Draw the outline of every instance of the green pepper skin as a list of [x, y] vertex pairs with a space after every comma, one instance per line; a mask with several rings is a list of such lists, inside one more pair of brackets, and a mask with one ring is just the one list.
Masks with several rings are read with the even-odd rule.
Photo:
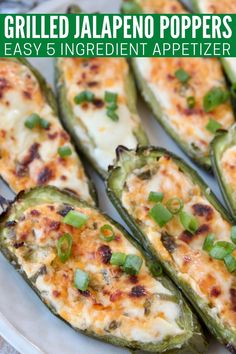
[[141, 167], [148, 163], [149, 159], [158, 158], [169, 155], [181, 170], [185, 174], [193, 181], [195, 185], [198, 185], [207, 199], [222, 216], [222, 217], [233, 225], [233, 219], [228, 213], [198, 174], [180, 158], [164, 149], [155, 147], [139, 148], [135, 151], [129, 150], [119, 147], [117, 154], [117, 161], [111, 170], [107, 182], [107, 192], [111, 201], [123, 219], [125, 220], [136, 240], [146, 251], [151, 253], [156, 260], [161, 263], [164, 269], [171, 278], [183, 291], [185, 295], [190, 301], [210, 331], [221, 343], [225, 345], [235, 353], [236, 347], [236, 333], [231, 328], [227, 327], [217, 317], [212, 314], [209, 306], [193, 289], [188, 283], [180, 278], [177, 272], [170, 262], [163, 259], [161, 255], [152, 245], [145, 234], [138, 225], [122, 204], [121, 197], [124, 184], [128, 175], [133, 169]]
[[[41, 90], [44, 96], [46, 101], [52, 109], [55, 115], [58, 116], [58, 112], [57, 103], [56, 99], [51, 87], [44, 78], [38, 70], [33, 66], [24, 58], [9, 58], [6, 60], [11, 60], [19, 63], [29, 68], [37, 80], [39, 84]], [[97, 205], [98, 204], [98, 200], [97, 193], [95, 187], [93, 183], [90, 178], [86, 174], [89, 186], [89, 190], [92, 197], [96, 204]]]
[[[100, 336], [96, 333], [86, 330], [84, 331], [74, 328], [75, 330], [84, 334], [115, 345], [133, 349], [140, 349], [154, 352], [158, 352], [168, 354], [190, 354], [205, 353], [207, 349], [207, 341], [202, 333], [201, 328], [196, 318], [183, 298], [181, 294], [168, 278], [161, 274], [158, 279], [161, 283], [171, 291], [178, 302], [182, 311], [181, 322], [182, 326], [186, 330], [185, 334], [174, 337], [158, 343], [149, 342], [144, 344], [137, 341], [130, 341], [116, 337], [112, 335]], [[1, 251], [7, 260], [13, 265], [16, 270], [22, 269], [17, 258], [8, 248], [4, 240], [5, 223], [10, 220], [17, 220], [27, 208], [45, 203], [59, 203], [97, 210], [97, 209], [80, 200], [72, 194], [60, 190], [52, 186], [46, 186], [32, 189], [26, 192], [20, 192], [15, 201], [0, 218], [0, 247]], [[112, 225], [118, 228], [125, 237], [135, 246], [141, 251], [146, 260], [146, 263], [151, 273], [155, 277], [153, 270], [154, 263], [151, 256], [141, 248], [127, 232], [123, 227], [104, 214], [103, 214]], [[66, 323], [70, 325], [59, 316], [55, 309], [45, 302], [43, 296], [35, 286], [36, 277], [27, 278], [26, 273], [20, 271], [20, 273], [25, 280], [49, 309], [52, 313], [61, 319]]]
[[229, 148], [236, 145], [236, 125], [233, 125], [229, 131], [220, 131], [217, 135], [212, 142], [211, 147], [211, 156], [213, 169], [221, 190], [223, 196], [226, 204], [232, 215], [236, 223], [236, 196], [235, 198], [236, 191], [233, 191], [224, 179], [224, 173], [221, 169], [220, 164], [221, 158], [224, 152]]
[[[58, 101], [61, 119], [64, 126], [71, 136], [73, 140], [79, 151], [81, 151], [90, 163], [102, 178], [107, 178], [107, 171], [101, 168], [94, 156], [89, 153], [87, 148], [75, 132], [74, 127], [74, 122], [76, 121], [76, 117], [74, 116], [72, 108], [67, 99], [67, 94], [63, 76], [63, 73], [60, 68], [59, 61], [60, 60], [56, 60], [55, 69], [56, 86], [57, 88]], [[126, 95], [128, 98], [128, 107], [131, 113], [137, 114], [137, 94], [135, 84], [130, 70], [129, 73], [125, 79], [125, 87]], [[140, 121], [140, 123], [137, 127], [133, 132], [133, 133], [137, 140], [139, 145], [148, 145], [148, 139]], [[81, 9], [77, 5], [73, 5], [68, 8], [68, 13], [75, 14], [81, 13]]]

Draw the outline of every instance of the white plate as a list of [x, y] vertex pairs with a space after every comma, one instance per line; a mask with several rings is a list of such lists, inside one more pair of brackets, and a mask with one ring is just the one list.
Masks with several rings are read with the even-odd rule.
[[[22, 354], [37, 354], [42, 353], [55, 354], [82, 354], [86, 353], [91, 354], [123, 354], [129, 351], [109, 345], [87, 337], [77, 333], [64, 323], [50, 313], [16, 271], [10, 266], [4, 258], [0, 255], [0, 282], [1, 286], [0, 297], [0, 332], [5, 339], [9, 342]], [[154, 119], [140, 98], [139, 100], [139, 110], [145, 128], [153, 145], [163, 146], [181, 156], [195, 168], [196, 168], [180, 150], [176, 144], [170, 139], [160, 126]], [[118, 12], [120, 0], [82, 0], [76, 1], [85, 11]], [[100, 208], [108, 213], [115, 219], [124, 224], [110, 203], [106, 195], [103, 182], [90, 168], [91, 175], [95, 182], [99, 193]], [[71, 1], [57, 1], [53, 0], [42, 4], [35, 9], [34, 12], [45, 13], [57, 12], [62, 14]], [[30, 61], [38, 68], [51, 84], [53, 84], [53, 60], [46, 58], [37, 58]], [[201, 170], [197, 169], [204, 179], [221, 199], [219, 189], [214, 178], [205, 173]], [[225, 349], [214, 340], [212, 340], [208, 354], [224, 354], [228, 353]], [[0, 194], [10, 197], [12, 197], [12, 193], [0, 182]]]

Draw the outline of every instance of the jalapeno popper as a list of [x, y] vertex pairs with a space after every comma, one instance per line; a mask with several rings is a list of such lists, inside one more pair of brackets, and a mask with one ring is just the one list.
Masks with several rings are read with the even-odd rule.
[[109, 218], [87, 204], [81, 202], [76, 197], [60, 191], [53, 187], [40, 187], [19, 195], [16, 202], [1, 220], [0, 233], [0, 244], [1, 250], [8, 260], [15, 266], [52, 312], [64, 320], [75, 329], [84, 333], [114, 344], [131, 348], [158, 352], [173, 353], [204, 353], [206, 349], [205, 340], [201, 333], [199, 325], [178, 291], [165, 276], [153, 277], [148, 267], [154, 268], [149, 256], [149, 263], [145, 264], [144, 259], [139, 250], [134, 247], [129, 236], [121, 227]]
[[147, 139], [136, 111], [136, 96], [134, 84], [129, 69], [127, 62], [124, 58], [92, 58], [88, 59], [78, 58], [61, 58], [57, 60], [57, 82], [60, 108], [64, 125], [70, 133], [77, 145], [92, 164], [101, 175], [105, 177], [108, 166], [112, 163], [115, 156], [115, 149], [120, 144], [129, 147], [135, 147], [139, 144], [147, 144]]
[[215, 174], [217, 178], [223, 194], [225, 201], [235, 220], [236, 220], [236, 125], [233, 125], [229, 131], [223, 131], [219, 133], [212, 143], [212, 162], [214, 169]]
[[22, 59], [5, 59], [1, 58], [0, 64], [0, 173], [2, 177], [12, 190], [17, 193], [22, 190], [39, 185], [51, 184], [63, 188], [69, 189], [76, 193], [85, 200], [92, 202], [89, 184], [82, 165], [71, 143], [68, 135], [62, 127], [57, 115], [55, 99], [51, 90], [42, 77], [29, 63]]
[[109, 176], [107, 188], [110, 198], [131, 229], [136, 240], [162, 264], [169, 275], [183, 291], [198, 312], [213, 335], [230, 350], [235, 354], [236, 342], [236, 283], [235, 279], [236, 263], [236, 229], [227, 213], [197, 174], [180, 159], [163, 149], [155, 148], [141, 148], [136, 151], [128, 151], [121, 147], [118, 150], [118, 159]]
[[[225, 81], [221, 66], [217, 59], [189, 58], [133, 58], [132, 62], [136, 78], [141, 91], [145, 100], [151, 107], [157, 119], [172, 137], [189, 156], [198, 163], [208, 169], [210, 169], [211, 165], [209, 153], [209, 146], [216, 132], [220, 128], [228, 128], [234, 123], [234, 117], [227, 90]], [[153, 0], [134, 0], [123, 3], [123, 12], [129, 12], [158, 13], [163, 14], [186, 13], [184, 8], [177, 0], [163, 0], [159, 1]]]
[[[219, 1], [211, 0], [192, 0], [193, 7], [196, 12], [204, 13], [219, 14], [236, 14], [236, 1], [234, 0], [223, 0]], [[226, 72], [229, 79], [232, 83], [236, 83], [236, 58], [221, 58], [222, 62]]]

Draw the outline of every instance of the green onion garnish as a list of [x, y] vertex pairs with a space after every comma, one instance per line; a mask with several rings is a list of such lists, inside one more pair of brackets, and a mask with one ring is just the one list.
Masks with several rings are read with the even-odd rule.
[[107, 105], [107, 110], [112, 111], [113, 111], [117, 110], [118, 106], [115, 102], [112, 102]]
[[183, 201], [177, 197], [172, 197], [174, 198], [169, 199], [166, 204], [167, 209], [173, 214], [177, 214], [183, 209], [184, 205]]
[[61, 146], [63, 147], [59, 147], [58, 150], [58, 154], [59, 154], [61, 158], [65, 158], [71, 155], [72, 153], [72, 151], [70, 147], [68, 146]]
[[100, 238], [104, 241], [109, 242], [115, 239], [115, 234], [111, 225], [107, 224], [103, 225], [100, 229]]
[[175, 73], [176, 78], [182, 83], [187, 83], [189, 81], [190, 77], [190, 76], [183, 68], [179, 68], [181, 69], [178, 69]]
[[161, 227], [162, 227], [166, 224], [171, 220], [173, 216], [169, 211], [168, 209], [164, 207], [161, 203], [159, 203], [153, 207], [149, 212], [149, 214], [157, 224]]
[[117, 102], [118, 94], [116, 93], [111, 92], [107, 91], [105, 93], [105, 102], [110, 103], [115, 103]]
[[226, 102], [229, 98], [229, 92], [224, 89], [220, 87], [214, 87], [216, 88], [212, 88], [204, 97], [203, 102], [204, 111], [208, 113], [211, 112], [220, 105]]
[[187, 98], [187, 104], [189, 109], [193, 109], [195, 107], [196, 103], [195, 97], [194, 96], [190, 96], [188, 97]]
[[115, 122], [119, 120], [119, 116], [112, 110], [108, 109], [106, 113], [107, 115], [111, 120]]
[[229, 272], [231, 273], [235, 271], [236, 271], [236, 261], [235, 257], [234, 257], [230, 254], [228, 255], [224, 258], [224, 262]]
[[226, 256], [230, 254], [235, 250], [236, 246], [235, 246], [231, 243], [224, 241], [217, 241], [212, 248], [209, 253], [212, 258], [219, 260], [223, 260]]
[[236, 244], [236, 226], [232, 226], [231, 231], [231, 232], [230, 236], [233, 243]]
[[231, 94], [233, 98], [236, 98], [236, 83], [234, 83], [231, 88]]
[[74, 101], [76, 104], [80, 104], [84, 102], [92, 102], [94, 100], [95, 96], [93, 92], [86, 90], [79, 93], [79, 94], [74, 97]]
[[74, 210], [70, 210], [67, 214], [63, 219], [63, 221], [64, 223], [72, 226], [76, 228], [80, 228], [81, 227], [87, 222], [88, 218], [87, 216], [79, 212]]
[[119, 252], [115, 252], [117, 253], [113, 253], [110, 260], [110, 264], [119, 266], [123, 266], [125, 262], [127, 256], [126, 255], [126, 254]]
[[86, 291], [88, 287], [89, 283], [89, 278], [88, 273], [83, 271], [79, 269], [76, 269], [74, 276], [74, 284], [76, 288], [82, 291]]
[[34, 113], [32, 114], [26, 119], [24, 124], [28, 129], [32, 129], [36, 127], [39, 123], [40, 119], [40, 116], [38, 114]]
[[203, 250], [207, 252], [210, 252], [214, 245], [215, 238], [214, 234], [211, 233], [210, 235], [209, 233], [205, 239], [203, 246]]
[[161, 275], [163, 271], [162, 268], [162, 266], [158, 263], [154, 262], [156, 263], [152, 263], [150, 267], [151, 273], [156, 277]]
[[57, 252], [59, 259], [60, 257], [61, 262], [65, 263], [69, 258], [71, 254], [72, 240], [72, 236], [69, 234], [67, 233], [60, 237], [57, 243]]
[[133, 275], [137, 275], [139, 272], [141, 268], [143, 261], [139, 256], [135, 255], [127, 255], [125, 262], [123, 266], [123, 270], [128, 274]]
[[149, 194], [148, 199], [149, 202], [156, 202], [154, 203], [162, 202], [164, 197], [164, 194], [161, 192], [155, 192], [151, 191]]
[[46, 129], [48, 129], [50, 125], [50, 123], [46, 120], [42, 118], [39, 119], [39, 124], [41, 128]]
[[50, 123], [46, 120], [40, 117], [38, 114], [34, 113], [33, 113], [26, 119], [24, 125], [29, 129], [33, 129], [37, 127], [42, 127], [40, 128], [47, 129], [49, 127]]
[[217, 131], [218, 130], [222, 128], [222, 125], [218, 122], [215, 120], [211, 118], [208, 122], [207, 126], [206, 124], [206, 129], [212, 133], [215, 134]]
[[184, 211], [181, 211], [179, 215], [180, 221], [183, 226], [185, 229], [186, 230], [193, 234], [194, 233], [197, 231], [198, 227], [198, 222], [196, 218], [192, 215]]

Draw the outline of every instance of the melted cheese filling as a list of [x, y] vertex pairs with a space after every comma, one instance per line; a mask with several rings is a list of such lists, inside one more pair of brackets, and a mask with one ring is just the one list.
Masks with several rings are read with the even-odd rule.
[[226, 149], [222, 155], [220, 163], [222, 171], [223, 171], [223, 177], [225, 181], [225, 183], [229, 185], [232, 189], [234, 194], [236, 194], [236, 146], [231, 146], [230, 148]]
[[[107, 219], [96, 211], [88, 208], [75, 208], [80, 212], [89, 216], [85, 226], [77, 229], [63, 223], [62, 217], [57, 213], [63, 209], [63, 205], [55, 204], [43, 204], [33, 209], [27, 209], [14, 228], [14, 241], [12, 238], [13, 230], [10, 231], [11, 236], [7, 237], [7, 246], [16, 256], [22, 268], [30, 278], [38, 274], [36, 286], [47, 304], [55, 309], [58, 314], [76, 328], [94, 332], [99, 335], [111, 335], [128, 340], [137, 340], [141, 342], [158, 342], [170, 336], [182, 335], [184, 331], [176, 322], [181, 314], [181, 310], [179, 304], [173, 300], [173, 294], [157, 280], [151, 276], [144, 263], [138, 275], [134, 277], [127, 275], [118, 268], [103, 260], [104, 255], [102, 250], [106, 249], [105, 258], [109, 252], [123, 252], [127, 254], [135, 254], [141, 256], [138, 250], [129, 243], [119, 230], [113, 227], [116, 237], [111, 243], [104, 243], [99, 236], [100, 227], [108, 223]], [[71, 257], [63, 264], [57, 256], [57, 240], [65, 233], [72, 235], [73, 240]], [[90, 280], [88, 290], [84, 292], [78, 291], [74, 285], [74, 272], [78, 268], [88, 272]], [[133, 287], [142, 287], [145, 293], [140, 296], [131, 295]]]
[[[132, 217], [136, 220], [151, 243], [156, 248], [163, 259], [169, 261], [178, 273], [179, 277], [187, 281], [198, 295], [209, 304], [214, 314], [221, 317], [229, 326], [236, 327], [236, 305], [234, 295], [236, 284], [234, 275], [230, 274], [222, 261], [218, 261], [213, 259], [202, 249], [205, 238], [209, 233], [214, 233], [216, 240], [230, 241], [230, 237], [231, 225], [223, 219], [219, 213], [210, 205], [198, 186], [193, 184], [191, 180], [179, 170], [178, 166], [172, 160], [167, 157], [161, 157], [160, 160], [146, 166], [141, 169], [134, 170], [128, 177], [126, 181], [126, 187], [122, 195], [122, 203]], [[185, 231], [177, 215], [161, 229], [148, 214], [154, 204], [148, 201], [148, 196], [151, 191], [164, 192], [164, 205], [167, 200], [176, 196], [184, 201], [184, 210], [194, 215], [197, 219], [199, 223], [199, 230], [193, 235]], [[152, 170], [152, 177], [148, 180], [143, 180], [139, 178], [139, 174]], [[164, 238], [167, 237], [166, 248]]]
[[200, 0], [198, 1], [200, 10], [203, 13], [223, 14], [235, 14], [236, 12], [236, 1], [234, 0], [223, 0], [219, 1], [213, 0]]
[[[133, 131], [139, 126], [139, 119], [136, 114], [131, 112], [128, 106], [128, 98], [125, 89], [125, 81], [129, 71], [128, 65], [124, 58], [104, 58], [80, 59], [63, 58], [59, 60], [59, 64], [64, 77], [67, 94], [67, 98], [72, 108], [75, 119], [74, 126], [75, 131], [79, 138], [86, 147], [93, 158], [103, 170], [107, 170], [107, 167], [112, 164], [115, 157], [115, 150], [118, 145], [123, 145], [129, 148], [135, 148], [138, 143]], [[118, 107], [116, 112], [119, 117], [119, 121], [114, 121], [107, 116], [107, 105], [104, 101], [105, 91], [107, 91], [118, 94]], [[91, 103], [77, 104], [74, 103], [74, 97], [84, 90], [88, 90], [94, 93], [96, 98], [95, 104]]]
[[[133, 58], [134, 61], [143, 80], [145, 80], [150, 90], [159, 104], [162, 114], [164, 120], [178, 136], [188, 144], [190, 149], [201, 156], [209, 156], [209, 145], [214, 135], [205, 128], [211, 118], [217, 121], [226, 129], [230, 127], [234, 121], [233, 113], [229, 102], [218, 106], [212, 113], [206, 113], [203, 108], [203, 100], [206, 93], [214, 87], [222, 87], [226, 88], [224, 79], [219, 61], [213, 59], [191, 58]], [[191, 77], [188, 88], [184, 88], [175, 76], [175, 72], [182, 67]], [[194, 109], [189, 109], [187, 105], [187, 97], [194, 96], [196, 104]]]
[[155, 13], [159, 14], [172, 13], [184, 13], [186, 12], [183, 7], [179, 2], [178, 0], [136, 0], [137, 4], [139, 4], [145, 13]]
[[[35, 77], [27, 67], [17, 62], [1, 59], [0, 62], [0, 116], [0, 170], [3, 178], [15, 192], [30, 188], [38, 185], [49, 184], [62, 188], [68, 188], [84, 199], [90, 202], [92, 201], [89, 193], [88, 182], [82, 166], [66, 132], [63, 129], [58, 119], [45, 99], [37, 81]], [[31, 129], [26, 128], [24, 124], [27, 118], [33, 113], [37, 113], [41, 117], [50, 123], [50, 127], [46, 130], [37, 128]], [[58, 148], [65, 145], [69, 146], [72, 151], [72, 155], [64, 159], [60, 158], [58, 152]]]

